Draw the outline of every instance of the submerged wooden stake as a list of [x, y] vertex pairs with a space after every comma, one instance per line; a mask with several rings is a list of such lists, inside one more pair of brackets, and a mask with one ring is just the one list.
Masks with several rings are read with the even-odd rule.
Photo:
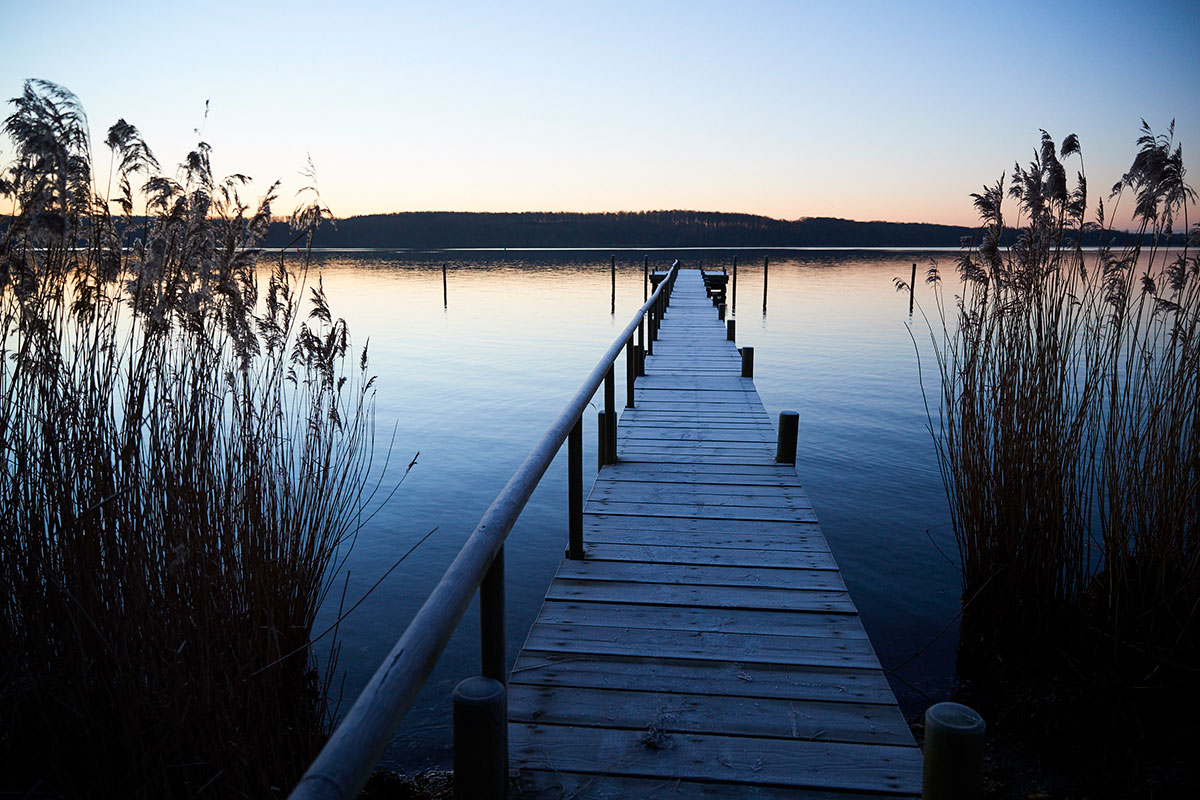
[[768, 283], [769, 257], [764, 256], [764, 272], [763, 295], [763, 313], [766, 314], [767, 308], [767, 293]]

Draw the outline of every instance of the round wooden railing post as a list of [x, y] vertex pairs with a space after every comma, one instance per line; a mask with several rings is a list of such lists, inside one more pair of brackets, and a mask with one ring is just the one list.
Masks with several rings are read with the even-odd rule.
[[925, 713], [925, 731], [922, 797], [926, 800], [976, 800], [981, 796], [983, 747], [986, 725], [981, 716], [971, 708], [957, 703], [943, 702], [931, 706]]
[[798, 411], [784, 410], [779, 415], [776, 463], [795, 464], [797, 456], [798, 422]]
[[732, 288], [731, 307], [736, 313], [736, 300], [737, 278], [737, 272], [738, 260], [736, 254], [733, 258], [732, 281]]
[[598, 469], [602, 469], [606, 464], [607, 449], [606, 440], [607, 426], [605, 418], [605, 411], [601, 410], [597, 412], [597, 465]]
[[754, 348], [749, 346], [740, 348], [742, 362], [741, 377], [746, 378], [753, 378], [754, 368]]
[[717, 305], [718, 315], [718, 321], [724, 321], [726, 317], [726, 304], [722, 302]]
[[577, 419], [568, 437], [568, 501], [569, 533], [567, 557], [574, 560], [584, 559], [583, 540], [583, 470], [582, 465], [583, 439], [583, 422], [581, 417]]
[[507, 679], [506, 631], [505, 624], [505, 582], [504, 547], [501, 546], [486, 573], [480, 585], [481, 646], [482, 675], [504, 684]]
[[605, 398], [605, 422], [606, 426], [605, 437], [605, 444], [606, 448], [605, 459], [605, 464], [615, 464], [617, 460], [617, 413], [615, 407], [615, 368], [611, 363], [605, 378], [604, 392]]
[[728, 319], [726, 324], [727, 330], [727, 341], [736, 341], [735, 331], [736, 331], [736, 319]]
[[455, 800], [504, 800], [507, 794], [508, 768], [506, 689], [501, 682], [485, 677], [478, 676], [463, 680], [455, 688], [453, 694], [453, 784]]
[[634, 338], [631, 334], [625, 345], [626, 363], [626, 408], [635, 408], [635, 403], [636, 361], [636, 353], [635, 349]]

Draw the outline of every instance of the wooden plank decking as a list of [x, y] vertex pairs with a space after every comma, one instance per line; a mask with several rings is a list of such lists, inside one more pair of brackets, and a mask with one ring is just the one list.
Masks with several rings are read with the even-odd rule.
[[526, 798], [821, 798], [825, 800], [920, 796], [921, 757], [884, 676], [793, 467], [774, 463], [776, 433], [751, 380], [740, 377], [740, 358], [705, 293], [698, 270], [681, 271], [644, 377], [637, 380], [635, 408], [625, 410], [619, 422], [619, 463], [601, 469], [585, 507], [585, 561], [563, 560], [510, 677], [509, 726], [511, 765]]

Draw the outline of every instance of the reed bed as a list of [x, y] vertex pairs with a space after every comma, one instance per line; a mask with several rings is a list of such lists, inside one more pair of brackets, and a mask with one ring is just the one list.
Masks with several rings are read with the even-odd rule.
[[[76, 97], [52, 83], [28, 81], [3, 126], [13, 160], [0, 179], [0, 194], [13, 205], [0, 236], [0, 578], [0, 790], [73, 797], [264, 797], [285, 794], [326, 737], [336, 645], [319, 672], [311, 642], [315, 616], [352, 541], [372, 464], [373, 392], [365, 349], [353, 353], [347, 324], [333, 315], [319, 282], [305, 292], [303, 276], [279, 262], [267, 272], [257, 245], [271, 220], [276, 187], [252, 206], [238, 196], [246, 177], [213, 178], [208, 145], [200, 141], [174, 175], [164, 174], [136, 128], [121, 119], [107, 132], [108, 168], [94, 172], [86, 117]], [[329, 216], [314, 192], [292, 216], [298, 245], [309, 248], [317, 225]]]
[[[1158, 136], [1144, 122], [1132, 166], [1115, 186], [1088, 221], [1089, 194], [1078, 140], [1073, 134], [1058, 145], [1045, 131], [1032, 161], [972, 197], [984, 223], [977, 239], [965, 243], [957, 262], [957, 284], [950, 290], [935, 263], [927, 273], [938, 303], [930, 327], [941, 386], [939, 402], [929, 418], [961, 557], [964, 607], [960, 666], [968, 672], [999, 664], [1036, 664], [1061, 655], [1088, 681], [1129, 686], [1193, 684], [1200, 665], [1196, 620], [1200, 599], [1200, 262], [1195, 255], [1200, 226], [1189, 226], [1188, 207], [1195, 200], [1173, 132]], [[1136, 236], [1118, 248], [1112, 224], [1116, 211], [1132, 197]], [[1102, 247], [1086, 251], [1079, 245], [1085, 232], [1100, 231]], [[1001, 210], [1007, 199], [1017, 204], [1017, 223], [1009, 228]], [[1188, 235], [1183, 246], [1167, 247], [1180, 231]], [[1068, 179], [1068, 165], [1078, 163], [1075, 180]]]

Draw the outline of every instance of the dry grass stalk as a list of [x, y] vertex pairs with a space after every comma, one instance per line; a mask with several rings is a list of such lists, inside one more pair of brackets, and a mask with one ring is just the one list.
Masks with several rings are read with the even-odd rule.
[[[1125, 248], [1113, 247], [1112, 217], [1099, 202], [1095, 223], [1084, 220], [1089, 199], [1078, 141], [1072, 134], [1058, 147], [1045, 132], [1031, 164], [1016, 167], [1007, 193], [1019, 206], [1016, 238], [1006, 241], [1004, 178], [973, 197], [984, 224], [979, 240], [965, 243], [957, 265], [961, 285], [948, 306], [936, 264], [927, 279], [937, 285], [937, 315], [930, 325], [942, 387], [937, 418], [929, 417], [960, 551], [964, 590], [963, 640], [968, 651], [1008, 660], [1100, 636], [1108, 644], [1122, 681], [1149, 681], [1166, 666], [1200, 669], [1196, 623], [1200, 594], [1200, 262], [1194, 254], [1199, 227], [1188, 228], [1187, 211], [1196, 194], [1186, 183], [1181, 151], [1170, 136], [1156, 135], [1144, 123], [1135, 160], [1109, 199], [1134, 194], [1137, 235]], [[1094, 253], [1081, 248], [1083, 234], [1096, 231], [1107, 244]], [[1178, 223], [1191, 237], [1182, 249], [1167, 248]], [[1079, 158], [1079, 174], [1071, 186], [1064, 161]]]
[[[314, 616], [352, 537], [371, 465], [373, 402], [365, 348], [356, 358], [345, 322], [334, 317], [319, 284], [311, 293], [312, 311], [301, 318], [302, 277], [277, 264], [260, 294], [258, 242], [268, 227], [275, 187], [254, 207], [238, 197], [245, 176], [213, 179], [208, 144], [200, 143], [173, 177], [164, 175], [136, 129], [121, 120], [107, 132], [110, 165], [103, 195], [94, 181], [86, 118], [75, 96], [52, 83], [29, 81], [3, 126], [15, 156], [0, 184], [14, 209], [0, 233], [0, 489], [5, 511], [0, 527], [0, 709], [0, 782], [20, 793], [35, 784], [66, 796], [272, 796], [286, 792], [325, 738], [332, 662], [319, 676], [310, 644]], [[305, 241], [327, 213], [316, 200], [292, 216]], [[146, 199], [145, 222], [133, 217], [138, 182]]]

